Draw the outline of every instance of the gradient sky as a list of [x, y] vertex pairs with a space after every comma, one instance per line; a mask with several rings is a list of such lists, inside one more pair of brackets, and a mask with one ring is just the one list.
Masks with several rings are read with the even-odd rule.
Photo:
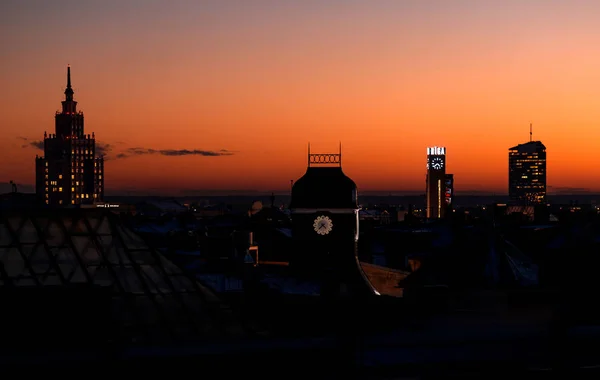
[[[0, 4], [0, 83], [3, 88], [0, 94], [0, 182], [34, 183], [35, 142], [54, 129], [54, 114], [64, 97], [67, 64], [71, 65], [75, 98], [85, 115], [86, 133], [95, 132], [98, 142], [109, 145], [106, 181], [107, 190], [126, 189], [172, 191], [180, 189], [254, 189], [264, 191], [285, 189], [305, 171], [307, 142], [317, 151], [332, 151], [343, 141], [343, 170], [357, 182], [360, 190], [425, 190], [426, 146], [447, 146], [448, 171], [455, 174], [457, 190], [507, 192], [507, 148], [528, 140], [529, 122], [533, 123], [535, 137], [548, 147], [548, 185], [553, 189], [582, 188], [600, 192], [600, 1], [507, 0], [489, 1], [315, 0], [212, 0], [108, 0], [90, 1], [2, 0]], [[224, 156], [144, 154], [118, 159], [131, 148], [234, 152]]]

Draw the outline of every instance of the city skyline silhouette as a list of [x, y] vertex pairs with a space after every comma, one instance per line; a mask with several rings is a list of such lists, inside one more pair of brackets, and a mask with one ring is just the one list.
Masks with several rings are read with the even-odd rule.
[[[86, 115], [86, 127], [97, 133], [97, 153], [106, 153], [107, 193], [123, 190], [173, 193], [179, 191], [287, 191], [290, 180], [302, 176], [307, 142], [323, 153], [335, 150], [340, 139], [344, 146], [344, 170], [355, 179], [361, 192], [395, 192], [424, 193], [426, 147], [436, 145], [448, 148], [448, 164], [456, 178], [456, 192], [507, 194], [507, 148], [528, 141], [529, 125], [533, 122], [534, 136], [548, 147], [548, 193], [600, 192], [600, 178], [594, 174], [600, 114], [592, 99], [600, 80], [595, 73], [600, 57], [591, 53], [600, 33], [592, 15], [600, 13], [600, 6], [581, 2], [567, 6], [558, 2], [531, 2], [503, 7], [494, 2], [422, 3], [349, 3], [341, 13], [316, 4], [276, 5], [262, 1], [230, 8], [214, 2], [199, 4], [176, 2], [174, 6], [127, 4], [89, 4], [29, 7], [9, 1], [2, 4], [2, 36], [11, 36], [11, 42], [3, 44], [8, 59], [0, 64], [6, 86], [0, 108], [5, 118], [2, 131], [0, 183], [15, 181], [22, 189], [34, 184], [33, 156], [40, 153], [40, 132], [52, 129], [52, 118], [64, 89], [64, 67], [72, 65], [78, 106]], [[55, 44], [64, 32], [60, 19], [74, 20], [78, 30], [71, 44]], [[113, 29], [102, 28], [109, 20]]]

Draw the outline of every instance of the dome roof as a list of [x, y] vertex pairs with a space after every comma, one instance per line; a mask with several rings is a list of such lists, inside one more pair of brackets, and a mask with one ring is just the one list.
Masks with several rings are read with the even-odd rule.
[[347, 209], [350, 208], [354, 209], [358, 208], [356, 192], [357, 187], [354, 181], [345, 175], [340, 167], [309, 167], [304, 175], [294, 183], [292, 190], [291, 209], [300, 208], [321, 208], [330, 209], [343, 208]]

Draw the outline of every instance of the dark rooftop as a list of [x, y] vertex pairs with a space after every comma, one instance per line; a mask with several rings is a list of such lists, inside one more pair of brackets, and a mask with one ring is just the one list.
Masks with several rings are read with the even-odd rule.
[[292, 199], [290, 208], [358, 208], [356, 193], [357, 187], [354, 181], [344, 174], [341, 167], [309, 167], [304, 175], [294, 183], [292, 190]]
[[[95, 344], [111, 342], [124, 345], [189, 341], [202, 341], [245, 335], [244, 330], [234, 320], [228, 308], [212, 291], [189, 277], [155, 250], [150, 248], [140, 237], [122, 225], [116, 215], [99, 210], [68, 209], [64, 210], [38, 210], [27, 212], [3, 211], [0, 215], [0, 295], [4, 301], [0, 318], [22, 323], [23, 330], [37, 325], [40, 331], [49, 329], [49, 324], [39, 324], [52, 314], [55, 320], [73, 320], [72, 315], [78, 315], [84, 322], [81, 330], [73, 329], [72, 339], [110, 325], [113, 329], [105, 335], [96, 336]], [[39, 321], [29, 326], [27, 322], [33, 317]], [[9, 301], [14, 300], [14, 307], [6, 306]], [[98, 315], [105, 317], [105, 321], [98, 321]], [[63, 332], [63, 343], [69, 340]], [[62, 329], [54, 325], [52, 329]]]

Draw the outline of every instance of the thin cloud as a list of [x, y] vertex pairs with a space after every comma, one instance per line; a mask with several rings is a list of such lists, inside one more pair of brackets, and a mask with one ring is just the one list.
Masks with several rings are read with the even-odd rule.
[[32, 140], [34, 141], [29, 141], [28, 144], [23, 145], [22, 147], [25, 148], [32, 147], [39, 150], [43, 151], [44, 149], [44, 141], [38, 140]]
[[[43, 151], [44, 149], [44, 141], [40, 140], [30, 140], [24, 137], [18, 137], [18, 139], [28, 142], [20, 147], [25, 148], [34, 148]], [[113, 147], [111, 144], [100, 142], [96, 142], [96, 151], [97, 155], [101, 155], [105, 156], [112, 151]]]
[[148, 155], [159, 155], [175, 157], [176, 156], [187, 156], [194, 155], [210, 157], [227, 156], [235, 154], [231, 151], [223, 149], [217, 151], [213, 151], [194, 149], [162, 149], [160, 150], [148, 148], [135, 147], [127, 149], [123, 152], [117, 154], [116, 158], [125, 158], [133, 156]]
[[36, 149], [43, 150], [44, 148], [44, 142], [40, 140], [33, 140], [26, 137], [21, 136], [17, 136], [16, 139], [26, 142], [20, 146], [22, 147], [20, 148], [30, 148], [32, 147]]
[[99, 142], [96, 142], [96, 154], [99, 156], [106, 156], [113, 150], [113, 146], [111, 144]]
[[[123, 144], [123, 142], [107, 143], [96, 141], [96, 152], [97, 156], [104, 156], [105, 160], [112, 159], [121, 159], [133, 156], [148, 155], [160, 155], [173, 157], [184, 156], [203, 156], [207, 157], [230, 156], [234, 154], [234, 151], [222, 149], [216, 151], [193, 149], [156, 149], [136, 147], [121, 150], [113, 156], [115, 145]], [[16, 138], [25, 142], [21, 147], [24, 148], [34, 148], [43, 151], [44, 149], [44, 140], [32, 140], [26, 137], [19, 136]]]

